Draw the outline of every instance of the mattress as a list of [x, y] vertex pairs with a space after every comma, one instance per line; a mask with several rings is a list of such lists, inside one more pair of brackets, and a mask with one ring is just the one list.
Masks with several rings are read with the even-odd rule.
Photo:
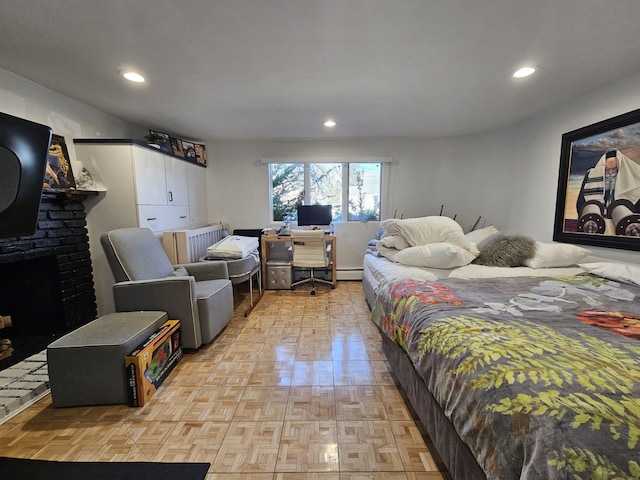
[[363, 265], [363, 279], [368, 282], [376, 295], [381, 281], [405, 278], [434, 281], [445, 278], [460, 278], [464, 279], [510, 277], [543, 276], [570, 276], [585, 272], [578, 266], [559, 268], [545, 268], [535, 269], [528, 267], [496, 267], [472, 264], [452, 269], [440, 269], [405, 265], [393, 262], [384, 257], [378, 257], [371, 254], [365, 254]]

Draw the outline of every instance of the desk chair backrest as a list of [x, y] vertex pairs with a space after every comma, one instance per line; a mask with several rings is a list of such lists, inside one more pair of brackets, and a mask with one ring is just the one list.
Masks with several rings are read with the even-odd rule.
[[320, 230], [291, 230], [291, 240], [293, 255], [293, 265], [300, 267], [315, 267], [320, 268], [328, 266], [329, 260], [327, 255], [325, 237], [324, 231]]

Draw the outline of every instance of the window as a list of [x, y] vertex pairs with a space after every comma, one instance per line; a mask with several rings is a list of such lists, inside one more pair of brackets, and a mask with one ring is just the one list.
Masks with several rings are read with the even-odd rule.
[[296, 206], [304, 204], [332, 204], [333, 222], [380, 220], [382, 163], [340, 163], [320, 162], [318, 163], [269, 163], [271, 200], [272, 204], [272, 221], [277, 222], [296, 220]]
[[367, 221], [371, 220], [376, 221], [380, 219], [381, 163], [349, 163], [348, 206], [348, 221]]
[[304, 203], [305, 179], [304, 164], [270, 164], [271, 192], [273, 221], [289, 221], [295, 218], [296, 214], [296, 206]]

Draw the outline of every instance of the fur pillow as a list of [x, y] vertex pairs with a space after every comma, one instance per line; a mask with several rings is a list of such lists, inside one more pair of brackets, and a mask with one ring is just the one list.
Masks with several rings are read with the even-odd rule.
[[513, 234], [496, 233], [478, 243], [477, 247], [480, 253], [473, 263], [489, 266], [506, 267], [515, 267], [524, 265], [525, 261], [533, 257], [536, 252], [536, 244], [534, 239], [523, 235]]

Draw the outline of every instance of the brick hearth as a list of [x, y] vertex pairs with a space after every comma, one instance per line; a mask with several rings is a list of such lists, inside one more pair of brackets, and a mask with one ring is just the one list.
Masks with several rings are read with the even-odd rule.
[[[29, 310], [29, 318], [24, 320], [29, 324], [40, 321], [50, 322], [46, 335], [51, 342], [57, 337], [95, 319], [97, 311], [92, 269], [86, 225], [86, 214], [83, 202], [85, 195], [54, 192], [45, 192], [42, 197], [36, 233], [30, 236], [0, 239], [0, 274], [5, 276], [4, 285], [11, 282], [11, 274], [21, 273], [20, 261], [27, 268], [35, 268], [37, 272], [29, 273], [29, 278], [21, 280], [29, 291], [29, 301], [21, 306], [15, 305], [22, 292], [18, 292], [9, 298], [0, 297], [0, 315], [10, 314], [14, 319], [14, 327], [0, 330], [0, 338], [11, 338], [20, 330], [15, 323]], [[42, 345], [25, 346], [23, 351], [16, 350], [12, 358], [0, 361], [0, 370], [42, 350]], [[30, 311], [42, 304], [42, 311], [34, 314]], [[38, 282], [40, 276], [47, 277], [43, 284]], [[17, 344], [24, 343], [21, 338], [13, 342]], [[40, 291], [46, 287], [52, 291], [48, 292]], [[42, 268], [44, 272], [38, 273], [37, 268]], [[17, 334], [23, 336], [24, 331]]]

